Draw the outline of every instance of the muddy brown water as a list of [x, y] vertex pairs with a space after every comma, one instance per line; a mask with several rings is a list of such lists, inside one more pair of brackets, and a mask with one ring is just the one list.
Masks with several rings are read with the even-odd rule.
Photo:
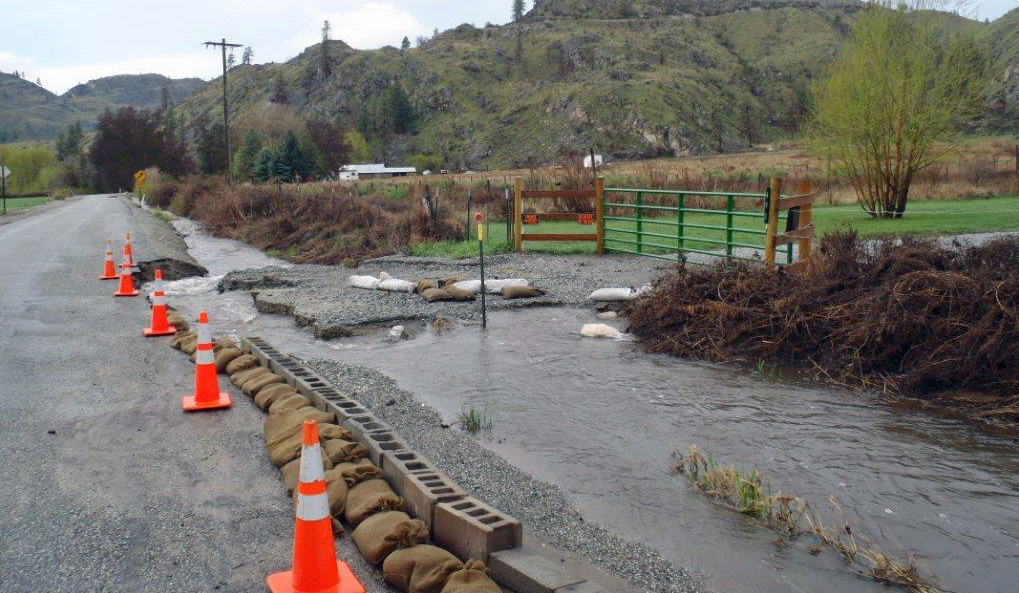
[[[964, 593], [1015, 593], [1019, 577], [1019, 447], [1014, 439], [872, 395], [775, 380], [733, 367], [644, 354], [633, 343], [580, 338], [580, 325], [596, 321], [590, 311], [571, 309], [528, 309], [491, 314], [489, 329], [463, 328], [437, 335], [420, 329], [411, 340], [394, 344], [380, 340], [385, 332], [330, 342], [317, 341], [287, 318], [256, 314], [247, 293], [216, 294], [211, 280], [187, 280], [168, 285], [171, 303], [186, 310], [209, 309], [218, 333], [261, 336], [293, 355], [366, 365], [386, 373], [452, 423], [464, 405], [490, 410], [495, 427], [478, 440], [515, 465], [569, 493], [585, 518], [652, 545], [677, 563], [706, 574], [713, 589], [740, 593], [819, 592], [851, 593], [888, 590], [884, 586], [857, 576], [830, 553], [808, 554], [809, 538], [776, 547], [776, 535], [704, 498], [668, 471], [671, 451], [696, 443], [722, 461], [761, 468], [777, 490], [821, 504], [835, 494], [856, 530], [892, 552], [916, 551], [924, 573], [935, 575], [942, 589]], [[274, 262], [249, 246], [208, 237], [192, 229], [188, 241], [193, 256], [214, 274]]]

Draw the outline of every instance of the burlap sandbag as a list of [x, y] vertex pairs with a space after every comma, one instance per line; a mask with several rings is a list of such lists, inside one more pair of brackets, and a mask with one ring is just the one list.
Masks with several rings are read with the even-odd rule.
[[296, 389], [286, 383], [270, 385], [261, 390], [254, 400], [255, 404], [262, 410], [267, 410], [274, 402], [286, 397], [297, 394]]
[[456, 276], [451, 276], [440, 279], [439, 283], [439, 287], [442, 288], [447, 289], [454, 284], [455, 284], [464, 280], [462, 277]]
[[336, 518], [342, 518], [344, 514], [347, 496], [349, 491], [349, 487], [344, 479], [333, 471], [326, 472], [327, 494], [331, 515]]
[[170, 343], [171, 347], [179, 350], [181, 347], [181, 343], [188, 338], [196, 336], [196, 334], [188, 331], [177, 333]]
[[463, 568], [463, 564], [452, 554], [444, 549], [429, 545], [418, 545], [413, 547], [395, 551], [386, 558], [382, 567], [384, 581], [406, 593], [440, 593], [452, 574]]
[[323, 445], [323, 453], [327, 456], [335, 463], [355, 462], [366, 457], [367, 453], [365, 448], [362, 444], [339, 439], [325, 441]]
[[487, 575], [488, 569], [482, 561], [471, 559], [464, 564], [463, 569], [451, 574], [441, 593], [501, 593], [500, 587]]
[[429, 288], [420, 293], [420, 295], [426, 302], [435, 302], [451, 300], [451, 295], [446, 290], [435, 288]]
[[420, 279], [417, 284], [417, 294], [423, 294], [426, 290], [439, 288], [439, 284], [437, 280], [433, 279]]
[[249, 354], [244, 354], [235, 359], [226, 366], [226, 373], [232, 375], [238, 372], [255, 367], [257, 365], [257, 361], [255, 357]]
[[451, 300], [460, 302], [473, 301], [476, 299], [476, 295], [472, 291], [461, 288], [457, 288], [452, 285], [447, 285], [444, 289], [451, 299]]
[[290, 410], [294, 410], [309, 406], [311, 403], [310, 399], [303, 395], [296, 393], [291, 395], [279, 398], [269, 406], [267, 410], [269, 414], [275, 414]]
[[225, 349], [234, 349], [238, 348], [236, 341], [232, 338], [228, 337], [224, 337], [217, 340], [214, 340], [213, 347], [214, 352], [217, 353]]
[[[299, 481], [300, 473], [300, 467], [301, 459], [299, 457], [284, 465], [281, 469], [281, 477], [285, 487], [287, 488], [288, 493], [292, 493]], [[328, 471], [333, 469], [334, 465], [327, 457], [323, 456], [323, 470]]]
[[319, 434], [320, 442], [324, 443], [330, 440], [340, 440], [353, 441], [353, 434], [348, 430], [335, 424], [327, 423], [319, 425]]
[[217, 373], [221, 374], [225, 373], [227, 365], [235, 359], [242, 355], [241, 349], [233, 348], [226, 348], [223, 349], [215, 355], [215, 362]]
[[502, 298], [505, 300], [509, 300], [525, 298], [535, 298], [547, 294], [542, 289], [531, 286], [506, 286], [502, 292]]
[[390, 511], [377, 514], [367, 518], [353, 531], [352, 538], [361, 553], [368, 562], [375, 565], [379, 564], [389, 555], [398, 549], [409, 548], [426, 541], [428, 537], [428, 529], [423, 521], [411, 518], [406, 513], [399, 511]]
[[403, 509], [403, 499], [394, 493], [387, 482], [382, 479], [371, 479], [354, 486], [348, 493], [345, 511], [345, 519], [351, 526], [356, 527], [365, 519], [375, 513], [393, 510]]
[[265, 424], [266, 447], [270, 459], [277, 467], [281, 467], [299, 456], [301, 448], [303, 432], [303, 423], [307, 420], [314, 420], [319, 423], [320, 435], [320, 443], [328, 426], [332, 426], [327, 421], [333, 419], [333, 415], [308, 407], [297, 410], [292, 410], [269, 416]]
[[381, 477], [381, 469], [373, 464], [369, 459], [363, 459], [357, 462], [348, 462], [336, 464], [334, 471], [345, 480], [348, 485], [352, 487], [365, 481]]
[[280, 384], [285, 382], [285, 378], [270, 372], [268, 373], [254, 377], [245, 382], [242, 386], [242, 391], [247, 395], [253, 397], [257, 396], [258, 392], [263, 388], [273, 384]]
[[242, 387], [244, 384], [253, 379], [264, 375], [271, 372], [263, 367], [254, 367], [232, 374], [230, 377], [231, 382], [238, 387]]
[[182, 340], [179, 345], [179, 349], [183, 352], [189, 355], [193, 354], [197, 349], [197, 343], [198, 337], [196, 333]]
[[180, 332], [186, 332], [189, 330], [190, 326], [188, 322], [182, 314], [177, 311], [169, 311], [167, 315], [167, 320], [168, 324], [176, 328]]

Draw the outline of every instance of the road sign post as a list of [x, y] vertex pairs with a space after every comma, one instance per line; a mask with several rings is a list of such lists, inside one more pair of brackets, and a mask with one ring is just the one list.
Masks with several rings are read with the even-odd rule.
[[484, 261], [484, 251], [485, 229], [483, 221], [483, 215], [479, 212], [474, 216], [478, 226], [479, 256], [479, 262], [481, 282], [481, 290], [482, 328], [487, 330], [487, 319], [486, 296], [485, 280]]
[[2, 200], [2, 214], [7, 215], [6, 196], [6, 179], [12, 172], [0, 163], [0, 200]]

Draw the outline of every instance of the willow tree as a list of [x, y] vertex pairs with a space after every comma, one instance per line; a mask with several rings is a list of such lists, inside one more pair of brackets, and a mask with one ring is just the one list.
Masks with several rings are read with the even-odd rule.
[[980, 110], [987, 60], [983, 50], [972, 37], [947, 29], [948, 18], [923, 1], [893, 6], [883, 1], [872, 2], [853, 27], [852, 35], [815, 88], [811, 136], [817, 151], [831, 156], [853, 186], [861, 207], [873, 217], [899, 218], [905, 212], [911, 186], [918, 173], [958, 149], [960, 124]]

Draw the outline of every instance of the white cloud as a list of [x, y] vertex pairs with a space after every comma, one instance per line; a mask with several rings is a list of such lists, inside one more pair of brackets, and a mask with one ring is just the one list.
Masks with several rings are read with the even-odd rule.
[[[398, 46], [405, 36], [411, 38], [428, 33], [429, 28], [410, 12], [401, 9], [388, 2], [369, 2], [359, 7], [339, 13], [316, 12], [312, 13], [319, 23], [328, 19], [332, 28], [331, 38], [343, 41], [355, 48], [364, 49], [373, 49], [388, 45]], [[294, 38], [295, 49], [303, 49], [320, 41], [322, 36], [305, 33]]]
[[19, 72], [26, 71], [31, 74], [35, 67], [33, 60], [21, 57], [11, 52], [0, 51], [0, 71], [7, 73], [11, 73], [16, 70]]

